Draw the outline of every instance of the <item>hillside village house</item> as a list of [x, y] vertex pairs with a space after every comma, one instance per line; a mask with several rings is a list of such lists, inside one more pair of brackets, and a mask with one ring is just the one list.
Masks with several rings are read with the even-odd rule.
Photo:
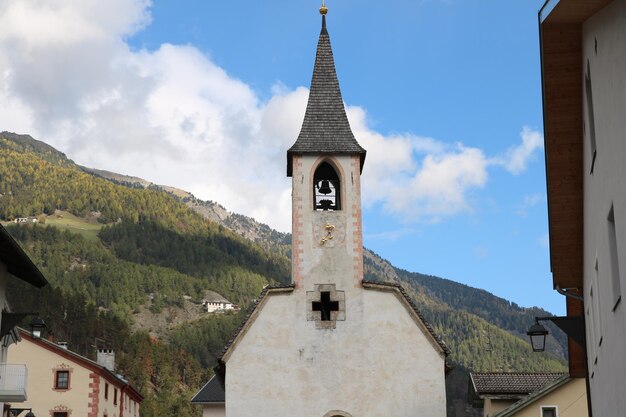
[[211, 298], [213, 299], [204, 299], [202, 302], [203, 308], [209, 313], [218, 311], [235, 310], [239, 307], [235, 305], [227, 300], [222, 298], [217, 299]]
[[47, 283], [46, 279], [21, 248], [9, 234], [4, 227], [0, 225], [0, 338], [2, 342], [0, 346], [0, 406], [4, 413], [14, 404], [20, 408], [28, 396], [28, 369], [26, 363], [21, 361], [10, 362], [7, 357], [10, 345], [20, 341], [15, 326], [27, 315], [16, 310], [20, 300], [7, 299], [6, 290], [9, 279], [19, 279], [38, 288], [44, 287]]
[[626, 312], [623, 297], [626, 286], [626, 142], [624, 135], [626, 127], [626, 0], [548, 0], [539, 13], [542, 69], [545, 143], [547, 176], [551, 266], [554, 287], [582, 297], [583, 303], [572, 297], [567, 297], [567, 314], [572, 317], [583, 316], [586, 333], [586, 353], [570, 340], [569, 349], [570, 372], [572, 376], [587, 377], [590, 390], [591, 409], [595, 417], [623, 417], [626, 409], [626, 387], [623, 382], [626, 371]]
[[346, 114], [336, 73], [326, 22], [327, 8], [320, 8], [322, 22], [308, 102], [301, 131], [295, 143], [287, 152], [287, 175], [292, 178], [293, 226], [292, 285], [265, 288], [251, 313], [220, 359], [217, 374], [225, 392], [225, 408], [220, 411], [215, 407], [212, 414], [230, 417], [265, 417], [288, 416], [311, 417], [412, 417], [417, 416], [442, 417], [446, 415], [445, 379], [447, 348], [400, 286], [364, 280], [360, 180], [366, 154], [353, 135]]
[[19, 363], [25, 363], [29, 368], [30, 394], [28, 400], [21, 405], [22, 408], [31, 408], [36, 417], [139, 417], [140, 407], [143, 397], [120, 375], [115, 373], [113, 351], [99, 349], [96, 362], [75, 353], [63, 346], [41, 338], [35, 337], [29, 332], [19, 329], [22, 342], [9, 351], [9, 360]]
[[559, 416], [564, 417], [588, 417], [585, 379], [580, 378], [572, 378], [567, 374], [562, 376], [502, 411], [492, 416], [495, 417], [555, 417]]
[[508, 408], [517, 402], [527, 397], [532, 393], [539, 390], [565, 375], [561, 373], [520, 373], [482, 372], [471, 372], [469, 378], [468, 399], [474, 408], [483, 408], [483, 417], [492, 417], [499, 412]]
[[483, 408], [483, 417], [555, 417], [560, 415], [564, 417], [587, 417], [586, 390], [584, 378], [571, 378], [568, 374], [558, 373], [511, 373], [489, 372], [484, 373], [472, 372], [469, 380], [468, 399], [475, 408]]

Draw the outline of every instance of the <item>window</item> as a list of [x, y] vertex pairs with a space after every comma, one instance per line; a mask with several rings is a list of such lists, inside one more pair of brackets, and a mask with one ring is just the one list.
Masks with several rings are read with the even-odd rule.
[[340, 180], [334, 168], [327, 162], [322, 162], [315, 171], [313, 182], [313, 192], [314, 210], [321, 211], [334, 211], [341, 210], [341, 205]]
[[114, 397], [113, 401], [114, 405], [117, 405], [117, 388], [115, 388], [114, 391]]
[[550, 407], [542, 407], [541, 410], [541, 417], [557, 417], [557, 411], [556, 407], [552, 406], [548, 406]]
[[68, 417], [68, 413], [66, 412], [54, 412], [53, 415], [53, 417]]
[[592, 87], [590, 71], [590, 65], [587, 59], [587, 68], [585, 76], [585, 93], [587, 112], [587, 123], [584, 125], [588, 127], [589, 133], [589, 138], [591, 150], [591, 163], [590, 172], [593, 173], [594, 166], [596, 157], [596, 138], [595, 125], [593, 103]]
[[69, 371], [65, 370], [57, 370], [55, 376], [55, 389], [60, 390], [65, 390], [69, 389]]
[[[594, 339], [597, 346], [601, 346], [603, 338], [602, 333], [602, 321], [600, 305], [600, 297], [599, 278], [598, 261], [596, 257], [595, 266], [595, 271], [594, 282], [590, 292], [592, 303], [593, 313]], [[595, 288], [595, 298], [594, 295], [594, 286]], [[597, 353], [595, 359], [597, 361]]]
[[607, 217], [608, 229], [609, 251], [613, 296], [612, 305], [612, 309], [614, 312], [621, 300], [621, 289], [619, 265], [619, 253], [617, 245], [617, 237], [613, 204]]
[[105, 400], [108, 399], [109, 385], [110, 384], [106, 383], [105, 382], [104, 395]]

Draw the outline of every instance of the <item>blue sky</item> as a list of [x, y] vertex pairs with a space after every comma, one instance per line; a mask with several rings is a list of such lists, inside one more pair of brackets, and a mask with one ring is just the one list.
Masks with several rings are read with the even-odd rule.
[[[401, 1], [328, 0], [328, 25], [342, 92], [357, 139], [369, 150], [363, 177], [365, 245], [403, 269], [444, 277], [486, 290], [524, 306], [538, 305], [558, 314], [564, 313], [564, 299], [552, 290], [547, 241], [547, 219], [542, 141], [542, 112], [537, 17], [540, 1], [441, 0]], [[5, 29], [0, 42], [0, 104], [7, 110], [0, 117], [0, 129], [28, 133], [61, 149], [77, 162], [183, 188], [288, 232], [289, 223], [289, 183], [284, 173], [285, 151], [295, 139], [302, 119], [320, 25], [318, 1], [224, 2], [154, 0], [112, 0], [108, 2], [66, 2], [51, 0], [44, 8], [33, 0], [22, 0], [0, 5], [0, 23]]]

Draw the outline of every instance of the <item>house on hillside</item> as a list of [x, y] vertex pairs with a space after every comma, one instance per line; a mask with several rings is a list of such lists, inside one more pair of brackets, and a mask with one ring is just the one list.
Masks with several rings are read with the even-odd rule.
[[586, 356], [583, 348], [570, 339], [568, 356], [571, 376], [588, 379], [591, 408], [595, 417], [622, 417], [626, 408], [626, 389], [623, 383], [626, 367], [624, 356], [626, 341], [626, 307], [622, 301], [626, 286], [626, 151], [624, 110], [626, 106], [626, 0], [548, 0], [539, 12], [543, 91], [544, 125], [549, 218], [550, 256], [554, 288], [570, 295], [567, 299], [567, 316], [584, 317]]
[[115, 372], [114, 352], [110, 350], [98, 350], [96, 362], [69, 350], [67, 345], [60, 345], [44, 339], [35, 337], [29, 332], [19, 329], [22, 342], [9, 351], [9, 360], [19, 363], [25, 363], [29, 370], [30, 389], [33, 395], [19, 407], [31, 409], [36, 416], [65, 417], [139, 417], [140, 407], [143, 397], [127, 380]]
[[218, 311], [234, 310], [239, 308], [237, 306], [225, 299], [221, 297], [209, 299], [206, 298], [202, 300], [202, 305], [205, 310], [210, 313]]
[[578, 378], [572, 378], [565, 374], [502, 411], [492, 417], [588, 417], [586, 392], [586, 388], [584, 379]]
[[321, 6], [322, 21], [308, 102], [301, 131], [295, 143], [287, 152], [287, 176], [292, 178], [292, 284], [266, 287], [242, 326], [223, 352], [215, 372], [226, 393], [222, 414], [231, 417], [273, 417], [280, 416], [321, 417], [446, 416], [445, 373], [448, 348], [400, 286], [364, 280], [363, 249], [360, 183], [366, 152], [358, 143], [349, 125], [337, 77], [326, 21], [327, 7]]
[[33, 216], [28, 216], [30, 217], [19, 217], [14, 220], [15, 223], [34, 223], [38, 222], [38, 220], [37, 218]]
[[483, 409], [483, 417], [492, 417], [502, 411], [507, 409], [517, 402], [526, 398], [532, 393], [537, 391], [559, 379], [563, 378], [567, 374], [559, 373], [510, 373], [488, 372], [484, 373], [476, 372], [470, 372], [468, 391], [468, 400], [473, 407]]
[[28, 369], [26, 363], [21, 361], [10, 362], [7, 357], [11, 344], [21, 341], [15, 326], [29, 314], [18, 310], [20, 304], [19, 299], [8, 299], [6, 292], [8, 282], [13, 279], [19, 279], [37, 288], [41, 288], [47, 285], [47, 281], [43, 275], [3, 226], [0, 225], [0, 338], [2, 342], [0, 346], [0, 407], [7, 409], [13, 404], [21, 405], [28, 398]]

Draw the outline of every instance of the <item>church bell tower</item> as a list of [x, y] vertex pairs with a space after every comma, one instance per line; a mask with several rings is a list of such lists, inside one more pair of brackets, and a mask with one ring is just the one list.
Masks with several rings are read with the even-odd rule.
[[308, 309], [307, 316], [309, 320], [316, 321], [318, 327], [335, 329], [336, 321], [345, 320], [345, 291], [360, 287], [363, 276], [363, 252], [360, 183], [366, 152], [355, 139], [348, 121], [337, 77], [326, 21], [327, 7], [321, 6], [322, 26], [319, 38], [309, 97], [302, 127], [296, 142], [287, 152], [287, 175], [292, 178], [292, 282], [297, 290], [306, 291]]
[[363, 250], [360, 181], [366, 152], [355, 139], [348, 121], [337, 78], [326, 22], [327, 8], [321, 5], [322, 22], [308, 102], [301, 130], [294, 144], [287, 152], [287, 175], [292, 178], [292, 285], [270, 285], [265, 288], [242, 325], [226, 347], [216, 370], [225, 391], [225, 417], [275, 417], [279, 416], [320, 417], [412, 417], [417, 416], [446, 417], [446, 406], [444, 373], [447, 348], [398, 284], [363, 280]]

